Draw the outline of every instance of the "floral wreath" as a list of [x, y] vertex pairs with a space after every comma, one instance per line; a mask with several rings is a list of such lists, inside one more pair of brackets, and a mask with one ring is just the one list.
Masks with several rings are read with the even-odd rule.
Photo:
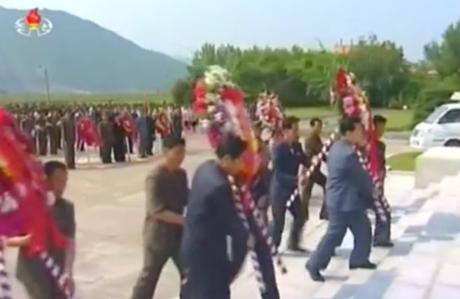
[[377, 137], [373, 123], [371, 109], [369, 102], [365, 94], [356, 81], [355, 75], [352, 73], [348, 73], [342, 68], [338, 70], [335, 79], [335, 85], [333, 91], [333, 103], [338, 102], [341, 116], [354, 117], [360, 117], [363, 125], [366, 131], [368, 141], [368, 145], [366, 151], [366, 155], [369, 161], [371, 175], [377, 176], [382, 166], [379, 163], [377, 148]]
[[[25, 234], [30, 237], [28, 242], [25, 246], [26, 253], [30, 256], [39, 257], [45, 267], [66, 298], [72, 298], [72, 292], [68, 284], [68, 278], [62, 269], [48, 253], [49, 246], [58, 249], [64, 249], [68, 244], [67, 240], [58, 229], [48, 206], [49, 194], [46, 182], [46, 177], [41, 162], [32, 154], [30, 141], [17, 126], [14, 119], [7, 111], [0, 107], [0, 237], [2, 241], [0, 245], [0, 257], [2, 253], [4, 240], [10, 238], [21, 237]], [[12, 298], [11, 289], [6, 272], [4, 259], [0, 258], [0, 279], [1, 286], [0, 295], [4, 298]]]
[[46, 240], [47, 236], [51, 237], [52, 245], [58, 248], [63, 248], [66, 244], [66, 240], [58, 230], [47, 207], [48, 194], [45, 180], [45, 176], [41, 162], [31, 153], [29, 141], [14, 123], [13, 118], [6, 110], [0, 108], [0, 184], [1, 188], [0, 193], [0, 234], [8, 237], [18, 235], [26, 231], [31, 234], [31, 241], [27, 248], [30, 255], [36, 255], [47, 248]]
[[257, 100], [256, 105], [256, 109], [255, 114], [256, 118], [260, 121], [265, 128], [269, 128], [273, 131], [281, 128], [282, 123], [284, 116], [282, 108], [279, 102], [278, 96], [273, 95], [261, 94]]
[[219, 66], [214, 65], [209, 67], [204, 74], [203, 78], [198, 80], [194, 91], [195, 101], [193, 105], [193, 109], [198, 116], [208, 118], [210, 122], [207, 133], [210, 144], [215, 150], [220, 143], [224, 135], [229, 134], [235, 134], [248, 143], [247, 151], [243, 155], [245, 168], [243, 172], [244, 177], [249, 179], [253, 177], [257, 171], [260, 161], [260, 159], [257, 153], [258, 148], [258, 144], [255, 138], [250, 118], [244, 103], [244, 95], [236, 86], [227, 70]]

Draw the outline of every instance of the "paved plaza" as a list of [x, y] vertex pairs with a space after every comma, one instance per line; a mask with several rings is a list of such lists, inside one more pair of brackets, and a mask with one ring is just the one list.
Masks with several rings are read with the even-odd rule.
[[[400, 298], [421, 299], [456, 299], [460, 298], [460, 205], [457, 193], [460, 177], [446, 179], [441, 184], [433, 185], [425, 190], [414, 190], [412, 175], [392, 173], [387, 180], [387, 195], [393, 206], [393, 234], [396, 245], [393, 249], [374, 249], [372, 259], [380, 265], [377, 271], [348, 271], [347, 258], [352, 247], [352, 238], [348, 235], [325, 274], [328, 281], [324, 284], [311, 282], [304, 268], [308, 256], [295, 256], [285, 253], [284, 258], [289, 272], [285, 275], [278, 274], [282, 299], [333, 298], [341, 299], [350, 298], [368, 299], [381, 298], [396, 299]], [[75, 203], [78, 229], [77, 240], [78, 250], [76, 268], [77, 293], [79, 299], [128, 299], [142, 261], [141, 233], [144, 216], [144, 178], [156, 162], [155, 158], [148, 161], [135, 161], [121, 165], [100, 166], [91, 155], [90, 163], [70, 172], [70, 178], [67, 195]], [[304, 246], [314, 250], [328, 223], [318, 220], [321, 192], [314, 189], [312, 218], [307, 224], [304, 236]], [[184, 162], [190, 178], [200, 162], [212, 157], [204, 137], [194, 136], [188, 140], [190, 153]], [[233, 287], [233, 299], [258, 299], [257, 289], [250, 263], [247, 264]], [[155, 298], [162, 299], [176, 299], [178, 293], [179, 277], [172, 263], [168, 263], [162, 274]], [[10, 249], [8, 256], [10, 273], [14, 274], [16, 252]], [[389, 144], [389, 153], [393, 154], [405, 149], [405, 144]], [[27, 299], [18, 283], [14, 285], [16, 299]]]

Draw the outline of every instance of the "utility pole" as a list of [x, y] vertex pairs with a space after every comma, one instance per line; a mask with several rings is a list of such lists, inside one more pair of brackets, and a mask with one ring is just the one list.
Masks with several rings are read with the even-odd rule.
[[44, 69], [44, 73], [46, 89], [47, 101], [49, 105], [50, 103], [50, 95], [49, 80], [47, 68]]
[[49, 79], [48, 72], [47, 68], [42, 65], [39, 65], [39, 69], [40, 67], [43, 71], [44, 80], [45, 86], [46, 95], [47, 99], [47, 103], [50, 104], [50, 90]]

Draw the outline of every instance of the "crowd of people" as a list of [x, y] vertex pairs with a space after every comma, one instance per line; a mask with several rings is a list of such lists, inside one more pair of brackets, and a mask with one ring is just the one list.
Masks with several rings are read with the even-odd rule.
[[[49, 204], [53, 209], [53, 215], [64, 235], [73, 241], [75, 234], [75, 217], [71, 203], [63, 199], [67, 176], [66, 169], [75, 167], [73, 149], [82, 149], [78, 136], [78, 120], [87, 116], [97, 128], [102, 163], [110, 163], [112, 149], [117, 162], [122, 162], [126, 153], [138, 139], [138, 154], [142, 157], [152, 155], [155, 138], [161, 137], [162, 159], [147, 176], [145, 187], [147, 206], [143, 234], [143, 267], [133, 290], [132, 299], [153, 299], [162, 268], [171, 257], [181, 275], [180, 296], [184, 299], [230, 299], [230, 284], [240, 271], [248, 251], [255, 251], [262, 286], [262, 299], [280, 299], [271, 251], [262, 233], [249, 218], [245, 223], [234, 207], [235, 190], [229, 178], [237, 177], [244, 165], [242, 157], [248, 145], [240, 136], [225, 134], [215, 150], [216, 158], [202, 163], [195, 172], [190, 188], [186, 170], [182, 168], [186, 146], [182, 133], [183, 127], [193, 126], [194, 120], [184, 116], [184, 110], [175, 107], [168, 116], [164, 109], [155, 114], [146, 109], [133, 110], [114, 108], [100, 110], [91, 108], [73, 110], [15, 111], [21, 128], [35, 140], [37, 154], [44, 155], [55, 154], [61, 146], [66, 156], [67, 166], [56, 161], [48, 162], [45, 167], [53, 197]], [[326, 268], [343, 240], [346, 230], [350, 229], [355, 239], [349, 265], [350, 269], [375, 269], [376, 265], [370, 261], [372, 242], [371, 224], [366, 211], [373, 208], [374, 186], [370, 176], [363, 168], [354, 150], [367, 144], [360, 118], [343, 118], [339, 125], [340, 137], [332, 146], [327, 157], [327, 177], [318, 166], [309, 178], [298, 181], [299, 166], [309, 167], [311, 161], [322, 149], [322, 121], [318, 117], [310, 120], [310, 131], [303, 145], [299, 138], [299, 120], [294, 117], [285, 117], [273, 143], [262, 139], [263, 125], [260, 120], [254, 121], [254, 130], [262, 159], [250, 191], [254, 202], [266, 223], [270, 222], [271, 234], [275, 248], [280, 248], [287, 210], [294, 216], [287, 246], [289, 250], [301, 253], [308, 252], [301, 245], [303, 228], [310, 217], [309, 208], [313, 185], [317, 184], [323, 189], [324, 199], [319, 218], [330, 221], [326, 233], [306, 264], [306, 269], [314, 281], [324, 281], [321, 271]], [[22, 267], [18, 274], [33, 299], [52, 299], [61, 298], [52, 279], [40, 272], [28, 257], [20, 256]], [[391, 247], [390, 222], [377, 223], [374, 238], [374, 246]], [[71, 278], [74, 251], [72, 247], [65, 252], [55, 253], [56, 258]], [[376, 115], [374, 122], [381, 138], [387, 120]], [[19, 239], [3, 240], [4, 245], [21, 246], [27, 243], [27, 238]], [[385, 145], [379, 140], [380, 161], [385, 164]], [[130, 126], [122, 123], [126, 119], [136, 126], [137, 136], [130, 135]], [[291, 195], [300, 184], [302, 190], [291, 203]], [[43, 275], [42, 279], [35, 279], [36, 275]], [[382, 180], [386, 173], [382, 170]]]
[[11, 109], [15, 117], [17, 124], [32, 141], [34, 153], [40, 156], [56, 156], [62, 151], [66, 160], [67, 167], [71, 169], [75, 168], [75, 158], [76, 152], [83, 152], [92, 147], [98, 148], [102, 163], [125, 162], [128, 156], [137, 153], [140, 159], [161, 153], [162, 147], [161, 143], [164, 138], [172, 134], [180, 137], [184, 130], [195, 130], [199, 122], [190, 109], [183, 107], [163, 104], [157, 108], [152, 108], [142, 105], [126, 105], [108, 104], [106, 105], [82, 105], [59, 107], [48, 107], [18, 106]]

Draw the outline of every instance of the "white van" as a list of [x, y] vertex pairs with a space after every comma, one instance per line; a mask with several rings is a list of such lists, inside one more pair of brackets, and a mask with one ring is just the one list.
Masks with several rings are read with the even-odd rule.
[[460, 103], [456, 97], [457, 93], [456, 93], [451, 97], [452, 103], [442, 105], [437, 108], [422, 122], [415, 127], [410, 138], [410, 145], [414, 148], [424, 150], [432, 147], [443, 146], [453, 146], [460, 147]]

